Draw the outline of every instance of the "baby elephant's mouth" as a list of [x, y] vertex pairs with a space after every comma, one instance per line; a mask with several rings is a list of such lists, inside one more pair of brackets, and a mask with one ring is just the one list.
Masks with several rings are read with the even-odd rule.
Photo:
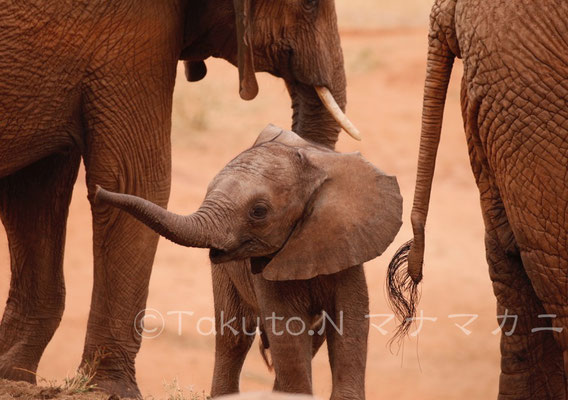
[[[237, 256], [234, 251], [232, 252], [227, 251], [216, 248], [211, 248], [209, 254], [210, 261], [215, 264], [219, 264], [227, 262], [232, 261], [249, 258], [249, 257], [241, 257]], [[272, 259], [272, 256], [260, 256], [256, 257], [250, 257], [251, 273], [256, 274], [260, 274]]]
[[222, 263], [224, 262], [231, 261], [231, 258], [229, 252], [216, 248], [211, 248], [209, 254], [210, 261], [216, 264]]
[[264, 269], [272, 259], [271, 257], [266, 256], [263, 256], [259, 257], [251, 257], [250, 260], [251, 267], [251, 271], [253, 274], [257, 274], [262, 273]]
[[227, 250], [216, 248], [210, 248], [209, 257], [211, 262], [215, 264], [226, 263], [226, 262], [242, 260], [247, 259], [250, 257], [247, 252], [245, 248], [241, 247], [235, 249]]

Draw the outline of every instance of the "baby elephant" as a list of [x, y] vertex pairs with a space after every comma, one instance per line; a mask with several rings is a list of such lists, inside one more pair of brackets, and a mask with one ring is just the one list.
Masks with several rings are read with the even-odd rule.
[[274, 391], [312, 394], [311, 358], [327, 338], [333, 381], [332, 399], [365, 399], [364, 381], [369, 324], [368, 317], [368, 294], [362, 263], [380, 255], [392, 241], [401, 226], [402, 201], [396, 178], [386, 175], [362, 158], [359, 153], [341, 154], [306, 141], [295, 134], [269, 125], [260, 135], [253, 147], [237, 156], [217, 175], [209, 186], [204, 202], [194, 214], [182, 216], [171, 213], [145, 200], [129, 195], [112, 193], [97, 187], [96, 200], [125, 210], [165, 237], [181, 245], [210, 249], [216, 321], [216, 343], [215, 366], [211, 393], [212, 397], [238, 392], [241, 368], [253, 341], [256, 329], [260, 328], [263, 346], [270, 349], [275, 375]]

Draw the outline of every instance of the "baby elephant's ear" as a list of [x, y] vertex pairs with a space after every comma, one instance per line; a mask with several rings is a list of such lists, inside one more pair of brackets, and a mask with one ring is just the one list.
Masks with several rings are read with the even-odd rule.
[[274, 140], [278, 137], [285, 132], [283, 129], [276, 126], [272, 124], [268, 124], [261, 132], [253, 145], [255, 147], [260, 145]]
[[259, 135], [253, 146], [254, 147], [270, 142], [277, 142], [288, 146], [309, 149], [307, 148], [318, 149], [323, 151], [328, 150], [320, 145], [306, 140], [304, 139], [294, 132], [285, 130], [272, 124], [268, 124]]
[[283, 248], [276, 254], [263, 271], [263, 276], [270, 280], [294, 280], [309, 279], [319, 275], [332, 274], [372, 259], [382, 254], [396, 236], [401, 225], [402, 199], [397, 182], [395, 177], [386, 175], [364, 159], [359, 153], [343, 154], [300, 149], [300, 153], [315, 167], [324, 170], [328, 177], [313, 193], [307, 205], [302, 218], [297, 224]]

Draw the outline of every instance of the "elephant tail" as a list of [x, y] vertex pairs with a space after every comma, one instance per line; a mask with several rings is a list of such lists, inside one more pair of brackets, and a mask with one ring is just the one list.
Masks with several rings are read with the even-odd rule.
[[455, 57], [461, 57], [458, 40], [456, 36], [454, 15], [456, 0], [436, 0], [430, 18], [430, 27], [426, 77], [424, 91], [421, 132], [414, 200], [411, 218], [414, 237], [397, 251], [388, 268], [388, 288], [389, 300], [400, 324], [391, 342], [400, 341], [408, 332], [416, 313], [416, 305], [419, 299], [418, 286], [422, 279], [425, 239], [425, 227], [429, 204], [437, 152], [440, 139], [445, 102], [452, 69]]
[[274, 371], [274, 367], [271, 355], [269, 342], [265, 331], [261, 328], [260, 332], [259, 349], [260, 353], [265, 364], [270, 372]]
[[389, 343], [392, 343], [405, 337], [411, 327], [412, 319], [416, 314], [416, 307], [420, 299], [419, 282], [414, 281], [408, 271], [408, 255], [414, 240], [411, 240], [403, 244], [397, 251], [389, 264], [387, 274], [387, 286], [388, 300], [390, 305], [400, 322], [394, 336]]

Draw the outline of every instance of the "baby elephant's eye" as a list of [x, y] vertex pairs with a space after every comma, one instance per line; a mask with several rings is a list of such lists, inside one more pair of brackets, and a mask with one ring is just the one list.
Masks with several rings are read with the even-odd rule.
[[319, 0], [304, 0], [304, 6], [308, 9], [313, 9], [317, 7]]
[[261, 204], [256, 204], [250, 211], [250, 216], [255, 219], [263, 219], [266, 217], [268, 210], [266, 206]]

